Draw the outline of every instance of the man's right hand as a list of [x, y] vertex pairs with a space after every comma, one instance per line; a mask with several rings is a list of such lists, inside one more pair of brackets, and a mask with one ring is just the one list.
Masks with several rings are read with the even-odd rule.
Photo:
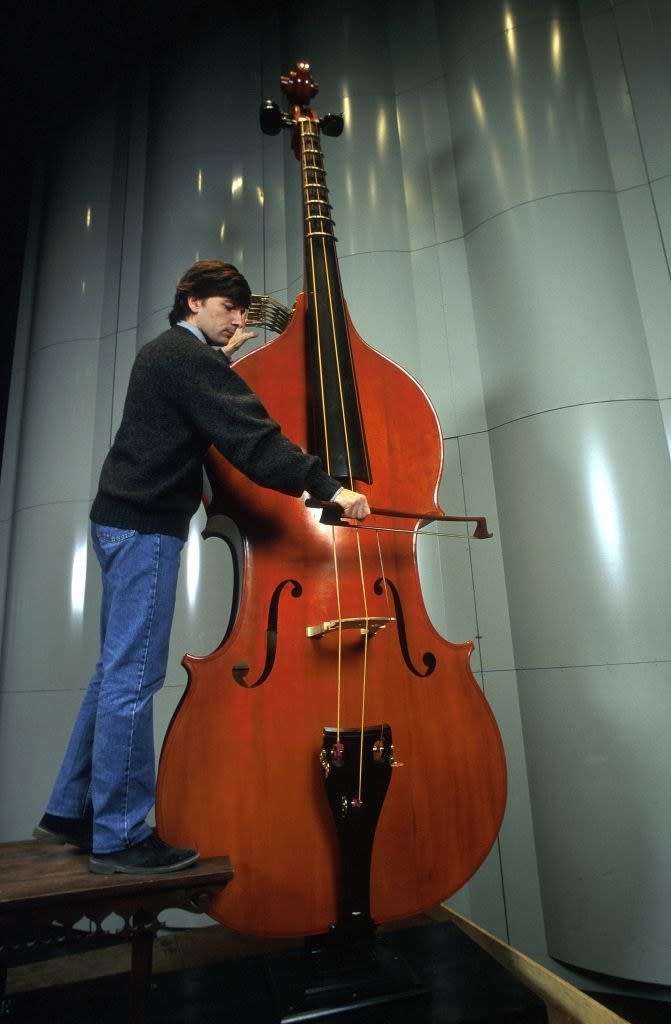
[[343, 488], [333, 500], [344, 509], [343, 515], [349, 518], [353, 518], [359, 520], [363, 520], [366, 516], [370, 514], [370, 507], [364, 494]]

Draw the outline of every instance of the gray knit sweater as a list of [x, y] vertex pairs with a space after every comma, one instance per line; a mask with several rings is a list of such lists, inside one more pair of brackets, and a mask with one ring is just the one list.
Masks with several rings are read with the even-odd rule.
[[91, 509], [91, 519], [98, 523], [148, 533], [164, 533], [186, 539], [190, 520], [200, 501], [202, 492], [202, 462], [211, 443], [221, 454], [256, 483], [297, 497], [306, 490], [316, 498], [328, 500], [340, 485], [323, 471], [318, 457], [306, 454], [285, 436], [252, 391], [220, 355], [201, 342], [188, 330], [177, 325], [140, 349], [131, 374], [121, 424], [101, 471], [98, 493]]

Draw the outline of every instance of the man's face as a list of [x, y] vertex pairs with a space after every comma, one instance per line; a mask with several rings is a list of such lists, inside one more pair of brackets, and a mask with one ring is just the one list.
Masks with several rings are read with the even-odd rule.
[[238, 328], [244, 327], [247, 316], [247, 310], [234, 304], [229, 298], [220, 296], [213, 296], [203, 299], [189, 297], [188, 301], [191, 314], [187, 319], [202, 330], [212, 344], [222, 346], [228, 342]]

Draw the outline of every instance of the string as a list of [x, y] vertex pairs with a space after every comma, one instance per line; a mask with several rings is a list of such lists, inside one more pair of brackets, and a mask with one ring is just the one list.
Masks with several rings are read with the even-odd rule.
[[335, 537], [335, 526], [331, 526], [332, 538], [332, 548], [334, 568], [338, 625], [337, 666], [337, 697], [336, 720], [336, 741], [340, 743], [341, 684], [342, 656], [342, 619], [341, 600], [339, 578], [339, 569], [337, 553], [337, 545]]
[[[358, 777], [358, 798], [361, 803], [362, 797], [363, 775], [363, 742], [365, 723], [365, 714], [367, 679], [367, 665], [369, 630], [365, 627], [364, 634], [363, 673], [362, 678], [361, 711]], [[368, 609], [364, 581], [363, 563], [360, 538], [357, 533], [357, 546], [364, 612], [364, 622], [368, 624]]]
[[[368, 619], [368, 608], [360, 536], [357, 534], [356, 540], [359, 569], [359, 576], [365, 623], [361, 691], [360, 734], [358, 776], [358, 800], [362, 800], [363, 774], [363, 742], [365, 719], [369, 631], [367, 627]], [[353, 488], [353, 477], [347, 419], [345, 409], [339, 348], [334, 343], [333, 352], [335, 358], [339, 400], [350, 488]], [[336, 330], [330, 272], [327, 262], [326, 244], [323, 238], [321, 243], [323, 264], [325, 271], [331, 327], [331, 337], [335, 342]], [[339, 662], [342, 629], [340, 625], [339, 630]], [[340, 689], [338, 699], [339, 701], [338, 718], [340, 714]], [[339, 610], [339, 623], [342, 622]], [[337, 601], [340, 602], [340, 594]]]
[[379, 534], [379, 530], [375, 529], [379, 563], [380, 567], [380, 575], [384, 584], [384, 592], [387, 609], [387, 617], [391, 617], [390, 614], [391, 608], [390, 604], [389, 593], [386, 582], [386, 576]]
[[[309, 168], [315, 171], [315, 182], [308, 183], [308, 139], [316, 144], [309, 150], [312, 156], [319, 155], [318, 135], [311, 120], [301, 119], [301, 152], [305, 197], [306, 238], [315, 307], [314, 316], [322, 409], [322, 419], [326, 450], [326, 467], [329, 472], [331, 468], [331, 458], [326, 411], [326, 405], [320, 313], [320, 309], [316, 300], [317, 294], [314, 245], [309, 218], [309, 188], [311, 183], [318, 189], [325, 186], [317, 180], [320, 168], [315, 164]], [[322, 266], [326, 287], [333, 353], [336, 369], [337, 389], [344, 443], [349, 486], [353, 489], [353, 478], [351, 454], [343, 388], [343, 378], [339, 351], [336, 341], [336, 324], [330, 265], [326, 248], [326, 239], [322, 231], [321, 252]], [[335, 574], [338, 617], [337, 724], [337, 742], [340, 738], [342, 645], [342, 620], [341, 593], [338, 566], [336, 534], [332, 528], [332, 544]], [[361, 701], [361, 732], [359, 748], [359, 783], [358, 796], [361, 801], [363, 769], [363, 746], [367, 677], [367, 663], [369, 630], [365, 627]], [[358, 534], [356, 540], [360, 584], [366, 625], [368, 622], [368, 613], [361, 541]], [[339, 269], [336, 261], [336, 273], [339, 278]]]
[[[310, 189], [314, 183], [309, 180], [309, 170], [314, 169], [308, 166], [308, 151], [306, 139], [310, 137], [311, 122], [307, 119], [300, 121], [301, 149], [301, 163], [305, 204], [306, 257], [308, 257], [313, 297], [317, 295], [317, 286], [315, 262], [311, 238], [309, 217]], [[338, 556], [336, 535], [332, 526], [331, 535], [332, 554], [334, 569], [338, 629], [336, 684], [336, 743], [340, 742], [342, 694], [342, 614]], [[321, 325], [317, 307], [314, 312], [315, 337], [314, 341], [316, 345], [322, 417], [322, 425], [325, 439], [326, 471], [331, 472], [329, 432], [326, 414], [326, 393], [323, 363]]]
[[[306, 255], [308, 259], [312, 286], [312, 294], [315, 298], [314, 321], [321, 403], [322, 424], [324, 435], [327, 473], [331, 471], [331, 456], [328, 423], [326, 412], [326, 392], [323, 361], [323, 349], [319, 311], [316, 301], [317, 285], [313, 242], [311, 238], [309, 217], [310, 188], [314, 183], [308, 180], [308, 171], [315, 168], [308, 168], [307, 139], [313, 135], [312, 122], [306, 119], [300, 121], [301, 147], [301, 160], [305, 201], [305, 209]], [[332, 526], [331, 536], [332, 554], [334, 569], [338, 630], [336, 684], [336, 743], [340, 744], [342, 696], [342, 660], [343, 646], [342, 609], [338, 553], [338, 547], [335, 531]]]
[[[314, 258], [310, 233], [308, 217], [309, 189], [311, 184], [308, 180], [308, 172], [306, 138], [306, 127], [312, 123], [307, 119], [302, 119], [300, 123], [301, 135], [301, 162], [305, 203], [305, 227], [307, 244], [307, 254], [309, 258], [312, 286], [312, 293], [315, 297], [317, 293], [317, 287]], [[331, 472], [329, 435], [326, 414], [326, 401], [322, 351], [322, 344], [319, 318], [316, 314], [314, 319], [316, 334], [315, 340], [317, 348], [323, 431], [324, 431], [326, 458], [326, 471]]]

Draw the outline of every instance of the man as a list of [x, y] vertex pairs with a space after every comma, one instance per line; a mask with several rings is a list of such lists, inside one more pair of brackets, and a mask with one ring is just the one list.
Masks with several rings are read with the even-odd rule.
[[297, 497], [307, 490], [315, 498], [336, 500], [347, 516], [362, 519], [370, 512], [365, 496], [341, 487], [325, 473], [318, 458], [307, 454], [285, 437], [251, 390], [230, 367], [230, 356], [256, 333], [244, 329], [251, 296], [248, 284], [235, 267], [218, 260], [202, 260], [193, 265], [179, 281], [168, 330], [140, 350], [132, 371], [120, 427], [103, 466], [91, 514], [92, 543], [102, 571], [101, 654], [88, 687], [47, 810], [33, 834], [37, 839], [72, 843], [90, 851], [91, 872], [143, 874], [174, 871], [197, 862], [197, 851], [170, 847], [145, 822], [154, 801], [155, 785], [152, 702], [165, 677], [181, 550], [201, 498], [203, 458], [211, 444], [256, 483]]

